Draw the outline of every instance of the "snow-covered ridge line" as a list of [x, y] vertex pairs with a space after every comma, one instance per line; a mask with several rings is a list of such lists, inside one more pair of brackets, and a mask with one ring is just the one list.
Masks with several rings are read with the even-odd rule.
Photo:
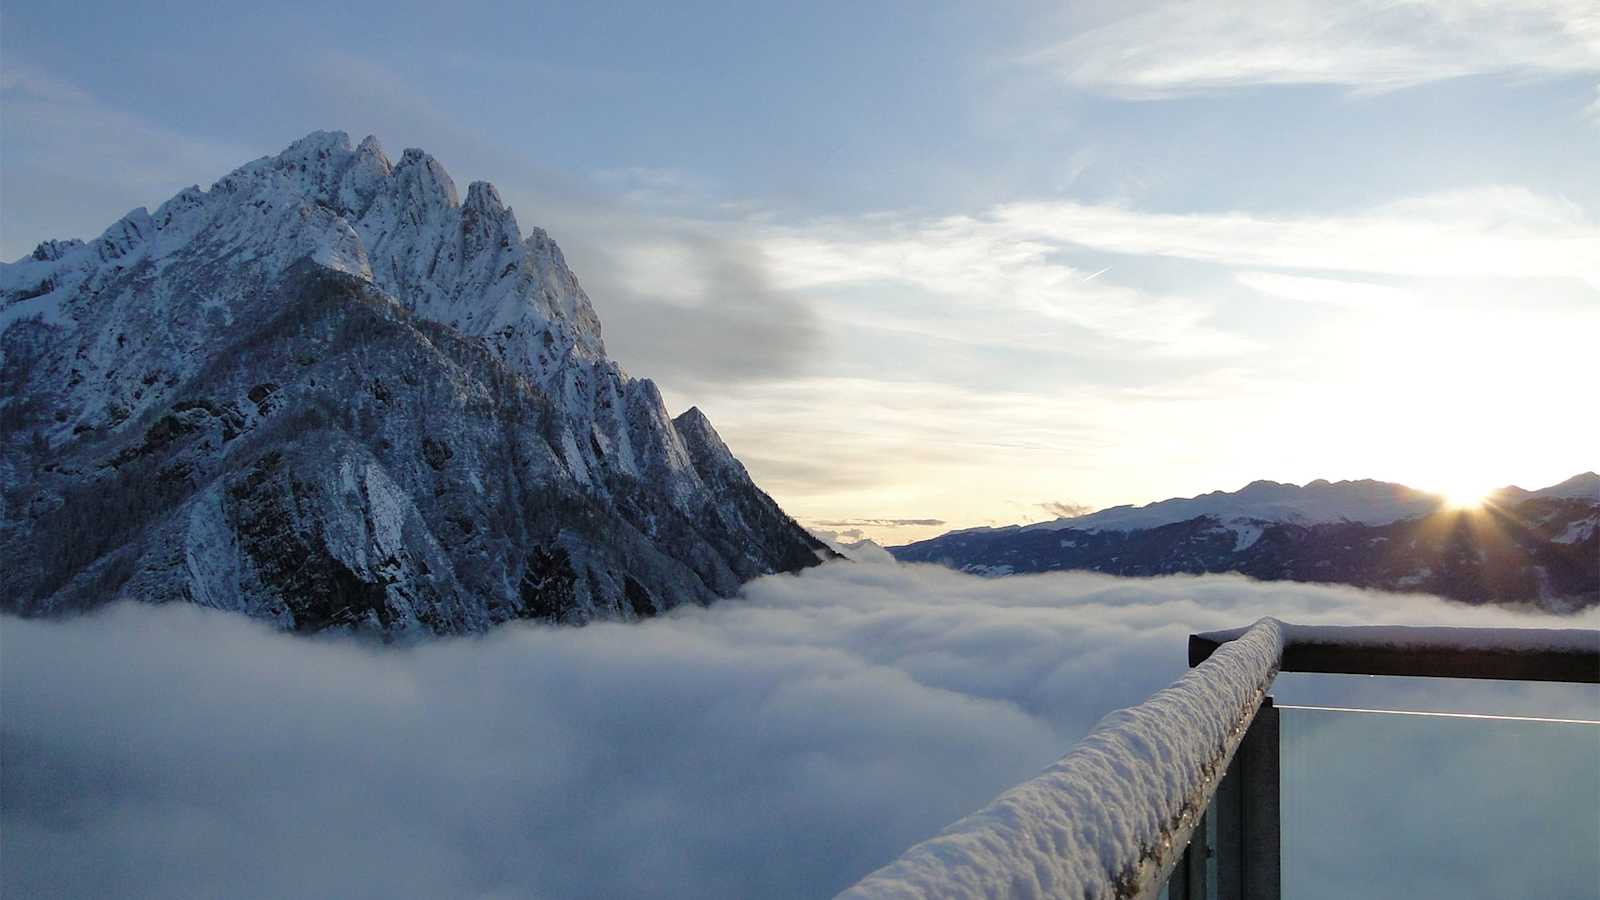
[[1216, 491], [1190, 498], [1175, 498], [1139, 506], [1117, 506], [1081, 516], [1063, 518], [1021, 527], [1023, 531], [1072, 529], [1127, 530], [1142, 529], [1209, 516], [1224, 522], [1259, 521], [1296, 523], [1305, 525], [1346, 522], [1380, 525], [1407, 518], [1422, 517], [1439, 509], [1444, 501], [1440, 496], [1398, 484], [1371, 480], [1329, 482], [1319, 479], [1303, 486], [1260, 480], [1233, 492]]
[[372, 135], [353, 147], [346, 132], [318, 130], [280, 152], [242, 165], [205, 190], [191, 185], [155, 209], [135, 208], [93, 241], [45, 241], [29, 256], [0, 266], [0, 305], [6, 321], [34, 316], [60, 322], [60, 304], [84, 286], [92, 289], [117, 274], [148, 263], [160, 271], [185, 252], [202, 246], [209, 257], [281, 271], [303, 256], [371, 283], [412, 312], [492, 343], [503, 357], [540, 381], [554, 375], [567, 358], [605, 359], [598, 318], [555, 243], [543, 229], [531, 227], [526, 235], [492, 183], [470, 183], [464, 203], [444, 166], [422, 149], [407, 148], [396, 163]]
[[1276, 673], [1283, 646], [1281, 623], [1265, 618], [1141, 705], [1109, 714], [1062, 759], [1035, 778], [1006, 792], [984, 809], [962, 819], [839, 895], [842, 900], [885, 900], [889, 898], [1121, 898], [1155, 895], [1178, 861], [1192, 831], [1250, 725]]
[[1573, 476], [1560, 483], [1543, 488], [1529, 491], [1514, 485], [1502, 488], [1490, 494], [1490, 499], [1497, 502], [1512, 502], [1531, 498], [1588, 500], [1595, 503], [1600, 503], [1600, 474], [1590, 471]]
[[[1015, 531], [1026, 532], [1070, 529], [1096, 531], [1131, 531], [1187, 521], [1204, 516], [1214, 518], [1226, 526], [1241, 527], [1253, 522], [1280, 522], [1304, 525], [1344, 523], [1379, 525], [1425, 516], [1444, 508], [1444, 497], [1400, 484], [1369, 479], [1331, 482], [1320, 478], [1304, 485], [1257, 480], [1236, 491], [1215, 491], [1192, 497], [1177, 497], [1138, 506], [1125, 504], [1082, 515], [1023, 525], [987, 526], [952, 530], [945, 535]], [[1505, 503], [1537, 498], [1558, 499], [1586, 499], [1600, 504], [1600, 475], [1588, 471], [1546, 488], [1527, 490], [1511, 485], [1489, 493], [1488, 501]]]

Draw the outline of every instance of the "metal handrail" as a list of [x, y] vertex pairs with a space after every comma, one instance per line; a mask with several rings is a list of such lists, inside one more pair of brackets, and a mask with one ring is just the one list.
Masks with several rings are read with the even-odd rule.
[[[1296, 625], [1282, 624], [1284, 645], [1279, 671], [1288, 672], [1437, 677], [1585, 683], [1600, 683], [1600, 629], [1579, 629]], [[1220, 646], [1245, 634], [1247, 628], [1190, 635], [1189, 658], [1191, 667], [1202, 663]]]

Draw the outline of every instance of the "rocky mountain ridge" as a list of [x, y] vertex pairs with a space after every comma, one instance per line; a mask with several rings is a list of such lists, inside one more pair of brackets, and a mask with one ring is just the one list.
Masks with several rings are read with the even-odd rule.
[[1441, 498], [1400, 485], [1377, 482], [1314, 482], [1303, 487], [1258, 481], [1239, 491], [1164, 501], [1142, 507], [1122, 507], [1036, 525], [959, 531], [888, 550], [900, 561], [937, 563], [976, 574], [993, 576], [1078, 569], [1130, 576], [1235, 572], [1261, 579], [1337, 583], [1371, 588], [1431, 593], [1473, 603], [1529, 603], [1560, 612], [1600, 604], [1600, 475], [1590, 472], [1537, 491], [1508, 487], [1492, 493], [1480, 509], [1450, 509]]
[[4, 607], [30, 615], [85, 608], [122, 596], [236, 609], [296, 629], [361, 628], [389, 634], [471, 632], [514, 617], [566, 621], [634, 617], [731, 594], [749, 577], [811, 565], [828, 553], [762, 493], [697, 409], [672, 419], [652, 381], [630, 377], [606, 356], [595, 310], [553, 241], [540, 228], [523, 231], [492, 185], [475, 181], [463, 202], [441, 164], [418, 149], [392, 162], [372, 137], [353, 147], [343, 133], [318, 132], [229, 174], [208, 190], [186, 189], [153, 212], [135, 209], [94, 241], [46, 241], [30, 256], [0, 268], [0, 527]]

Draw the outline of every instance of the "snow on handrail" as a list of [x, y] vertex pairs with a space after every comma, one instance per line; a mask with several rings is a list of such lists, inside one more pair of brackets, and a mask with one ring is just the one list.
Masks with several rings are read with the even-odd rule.
[[1282, 623], [1264, 618], [1218, 649], [1204, 662], [1138, 706], [1110, 713], [1063, 758], [1037, 777], [1006, 792], [983, 809], [951, 825], [839, 895], [840, 900], [885, 900], [889, 898], [1071, 898], [1075, 900], [1129, 900], [1156, 896], [1177, 863], [1276, 674], [1283, 647]]
[[1006, 792], [985, 808], [953, 824], [839, 895], [840, 900], [909, 900], [913, 898], [1071, 898], [1075, 900], [1124, 900], [1154, 897], [1171, 874], [1278, 671], [1294, 671], [1584, 682], [1600, 682], [1600, 630], [1375, 626], [1302, 626], [1265, 618], [1250, 627], [1190, 636], [1190, 672], [1142, 704], [1109, 714], [1064, 757], [1040, 775]]
[[[1600, 683], [1600, 629], [1296, 625], [1279, 623], [1284, 645], [1280, 671]], [[1191, 635], [1189, 646], [1190, 664], [1197, 665], [1209, 657], [1217, 648], [1248, 633], [1246, 628]]]

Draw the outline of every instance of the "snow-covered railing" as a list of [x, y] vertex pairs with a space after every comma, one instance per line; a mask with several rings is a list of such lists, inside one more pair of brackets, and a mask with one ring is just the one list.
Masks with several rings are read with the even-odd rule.
[[953, 824], [937, 836], [915, 846], [839, 896], [851, 900], [891, 898], [1060, 898], [1122, 900], [1155, 896], [1174, 869], [1275, 676], [1282, 649], [1280, 623], [1265, 618], [1141, 705], [1108, 714], [1073, 750], [1039, 776], [1008, 791], [985, 808]]
[[1600, 630], [1582, 629], [1419, 628], [1384, 626], [1298, 626], [1268, 618], [1246, 628], [1190, 636], [1191, 671], [1141, 705], [1110, 714], [1055, 765], [907, 852], [838, 896], [843, 900], [931, 898], [1070, 898], [1074, 900], [1129, 900], [1156, 897], [1171, 878], [1171, 897], [1205, 896], [1206, 852], [1185, 853], [1192, 837], [1204, 844], [1203, 814], [1215, 798], [1218, 839], [1213, 866], [1220, 896], [1278, 897], [1277, 716], [1267, 691], [1278, 671], [1293, 671], [1600, 683]]

